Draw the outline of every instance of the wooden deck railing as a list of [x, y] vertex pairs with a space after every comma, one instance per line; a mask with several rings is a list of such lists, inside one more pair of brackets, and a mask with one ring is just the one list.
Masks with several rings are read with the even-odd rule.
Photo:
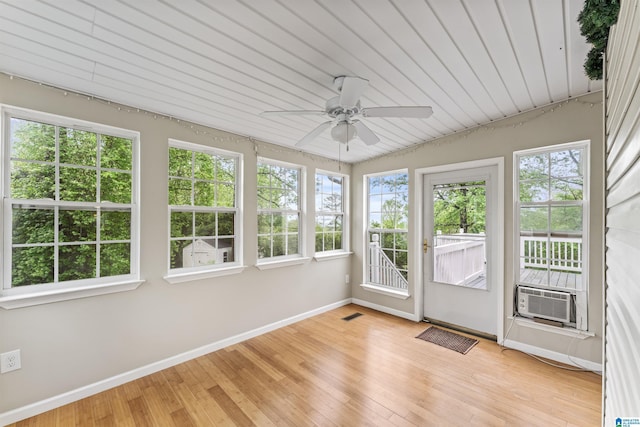
[[578, 237], [573, 238], [569, 237], [552, 237], [548, 239], [544, 237], [520, 236], [520, 269], [529, 267], [547, 269], [558, 271], [582, 272], [582, 239]]
[[469, 234], [459, 234], [457, 235], [436, 235], [433, 251], [434, 261], [434, 281], [437, 282], [458, 285], [465, 285], [471, 282], [485, 273], [485, 238], [483, 235]]
[[[437, 235], [434, 244], [433, 252], [434, 260], [434, 281], [459, 285], [464, 285], [486, 273], [485, 256], [485, 239], [484, 235], [462, 234], [453, 235]], [[520, 268], [548, 269], [552, 271], [581, 273], [582, 269], [582, 243], [581, 238], [559, 238], [553, 237], [548, 240], [544, 237], [522, 236], [520, 240], [521, 250]], [[373, 235], [367, 253], [368, 279], [369, 283], [396, 289], [408, 290], [408, 281], [380, 247], [378, 235]]]
[[369, 249], [367, 252], [368, 278], [368, 282], [374, 284], [400, 290], [408, 290], [408, 282], [392, 261], [388, 257], [380, 247], [378, 234], [373, 234], [372, 240], [369, 244]]

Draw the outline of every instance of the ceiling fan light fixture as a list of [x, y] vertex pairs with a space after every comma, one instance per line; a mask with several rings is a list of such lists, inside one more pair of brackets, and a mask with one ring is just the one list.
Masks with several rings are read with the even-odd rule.
[[339, 123], [331, 129], [331, 135], [333, 140], [337, 142], [343, 143], [347, 143], [357, 137], [357, 128], [352, 124], [345, 121]]

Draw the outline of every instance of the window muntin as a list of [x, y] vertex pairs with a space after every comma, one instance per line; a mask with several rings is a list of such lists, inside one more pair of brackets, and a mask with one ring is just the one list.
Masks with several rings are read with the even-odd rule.
[[[368, 211], [367, 220], [367, 231], [368, 245], [375, 244], [375, 235], [379, 236], [378, 244], [383, 253], [393, 264], [399, 273], [407, 280], [408, 273], [408, 173], [404, 171], [380, 175], [370, 176], [366, 178]], [[367, 282], [372, 284], [371, 272], [375, 270], [367, 267]]]
[[300, 167], [264, 159], [259, 159], [257, 166], [258, 237], [258, 260], [302, 256], [301, 234], [302, 204], [302, 179], [303, 169]]
[[212, 270], [239, 264], [239, 221], [238, 196], [239, 192], [238, 177], [240, 155], [185, 142], [170, 140], [169, 153], [169, 172], [168, 181], [170, 228], [169, 269], [171, 273], [177, 273], [195, 270]]
[[585, 272], [587, 252], [586, 237], [583, 232], [587, 227], [588, 185], [588, 176], [585, 172], [588, 164], [588, 144], [578, 143], [516, 153], [514, 165], [518, 191], [514, 193], [516, 205], [515, 213], [519, 238], [518, 253], [518, 265], [516, 269], [517, 283], [542, 287], [579, 291], [586, 291], [586, 276]]
[[137, 230], [133, 229], [137, 221], [135, 154], [137, 150], [138, 137], [136, 133], [78, 121], [42, 114], [20, 110], [7, 109], [3, 117], [5, 128], [3, 139], [5, 156], [4, 209], [4, 235], [5, 247], [3, 288], [12, 294], [52, 289], [68, 288], [133, 278], [137, 275]]
[[348, 224], [345, 222], [346, 203], [345, 199], [346, 177], [338, 174], [327, 172], [317, 172], [315, 180], [315, 204], [316, 208], [315, 223], [315, 251], [318, 253], [323, 252], [342, 251], [346, 251], [345, 230]]

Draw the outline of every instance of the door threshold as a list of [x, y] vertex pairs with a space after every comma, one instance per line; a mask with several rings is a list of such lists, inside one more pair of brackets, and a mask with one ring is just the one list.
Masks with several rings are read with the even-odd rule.
[[483, 332], [457, 325], [435, 319], [424, 317], [423, 321], [435, 325], [440, 326], [460, 332], [472, 335], [489, 340], [497, 342], [497, 337], [498, 336]]

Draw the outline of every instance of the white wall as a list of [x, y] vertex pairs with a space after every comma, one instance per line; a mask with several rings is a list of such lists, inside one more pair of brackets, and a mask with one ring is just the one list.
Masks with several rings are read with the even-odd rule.
[[606, 69], [606, 139], [607, 143], [606, 176], [607, 202], [606, 231], [606, 324], [604, 425], [614, 425], [617, 417], [631, 417], [640, 418], [640, 318], [638, 314], [640, 305], [640, 263], [640, 68], [640, 12], [637, 1], [622, 1], [617, 25], [610, 32]]
[[[70, 94], [65, 96], [63, 91], [0, 75], [0, 103], [43, 111], [140, 131], [142, 164], [141, 173], [141, 271], [146, 283], [134, 291], [0, 312], [0, 352], [21, 349], [23, 369], [0, 376], [0, 414], [155, 362], [283, 319], [353, 297], [366, 303], [381, 306], [396, 314], [413, 316], [414, 298], [404, 301], [362, 290], [363, 236], [363, 174], [408, 167], [411, 186], [416, 168], [496, 157], [505, 158], [505, 313], [511, 313], [513, 272], [512, 153], [516, 150], [587, 139], [592, 140], [590, 292], [589, 324], [596, 337], [571, 343], [571, 355], [600, 364], [602, 343], [602, 206], [603, 202], [602, 107], [599, 93], [551, 107], [547, 107], [404, 151], [351, 166], [343, 164], [341, 172], [351, 175], [352, 257], [266, 271], [256, 270], [256, 236], [255, 163], [257, 155], [305, 165], [308, 173], [307, 192], [312, 195], [314, 167], [338, 172], [336, 162], [207, 128], [209, 135], [196, 134], [189, 126], [141, 112], [118, 110], [116, 106]], [[170, 285], [161, 278], [166, 273], [167, 223], [167, 143], [168, 137], [244, 153], [245, 162], [244, 217], [244, 264], [251, 266], [240, 275]], [[571, 338], [516, 326], [511, 329], [509, 338], [527, 345], [565, 354]], [[422, 237], [409, 234], [409, 246], [419, 250]], [[310, 237], [313, 230], [313, 220], [309, 214], [306, 230]], [[306, 240], [307, 253], [313, 253], [313, 238]], [[415, 294], [416, 278], [410, 276], [411, 293]], [[344, 284], [345, 273], [351, 273], [351, 287]], [[410, 224], [414, 224], [415, 206], [410, 210]], [[415, 205], [414, 194], [410, 191], [410, 203]], [[505, 331], [510, 324], [504, 319]]]
[[[0, 74], [0, 103], [22, 107], [139, 131], [141, 135], [141, 276], [147, 282], [134, 291], [11, 310], [0, 309], [0, 352], [21, 349], [23, 369], [0, 375], [0, 414], [33, 403], [268, 324], [348, 299], [352, 290], [343, 282], [351, 264], [348, 258], [263, 271], [255, 269], [257, 244], [256, 193], [256, 155], [304, 165], [307, 169], [308, 208], [313, 209], [315, 167], [331, 171], [338, 171], [337, 162], [259, 142], [254, 143], [243, 137], [209, 129], [210, 135], [197, 134], [186, 124], [124, 108], [119, 112], [117, 106], [47, 87]], [[161, 278], [166, 274], [168, 245], [167, 188], [168, 137], [243, 153], [245, 162], [244, 201], [244, 261], [249, 267], [242, 274], [172, 285]], [[307, 217], [306, 254], [313, 255], [313, 210]], [[342, 173], [349, 174], [352, 167], [342, 164]]]
[[[569, 355], [578, 359], [593, 362], [592, 366], [597, 366], [602, 360], [602, 269], [603, 225], [602, 216], [603, 194], [603, 179], [602, 96], [600, 92], [558, 104], [546, 107], [451, 136], [407, 150], [354, 165], [352, 179], [352, 210], [356, 214], [353, 228], [352, 247], [355, 251], [352, 272], [352, 286], [353, 298], [378, 306], [383, 306], [411, 317], [415, 315], [415, 302], [416, 286], [420, 286], [421, 280], [410, 273], [416, 270], [409, 265], [410, 299], [402, 300], [375, 293], [362, 289], [364, 252], [363, 180], [365, 174], [405, 168], [409, 170], [410, 188], [414, 185], [414, 171], [420, 168], [503, 156], [505, 169], [504, 208], [505, 291], [504, 296], [505, 317], [502, 321], [505, 332], [510, 326], [510, 322], [506, 317], [513, 313], [513, 287], [514, 279], [513, 256], [513, 152], [518, 150], [591, 139], [591, 205], [589, 273], [589, 328], [596, 336], [582, 340], [540, 330], [522, 327], [517, 324], [511, 328], [508, 339], [523, 348], [541, 350], [551, 356]], [[418, 201], [411, 190], [409, 196], [409, 224], [414, 224]], [[416, 235], [409, 229], [409, 250], [421, 251], [422, 237]]]

